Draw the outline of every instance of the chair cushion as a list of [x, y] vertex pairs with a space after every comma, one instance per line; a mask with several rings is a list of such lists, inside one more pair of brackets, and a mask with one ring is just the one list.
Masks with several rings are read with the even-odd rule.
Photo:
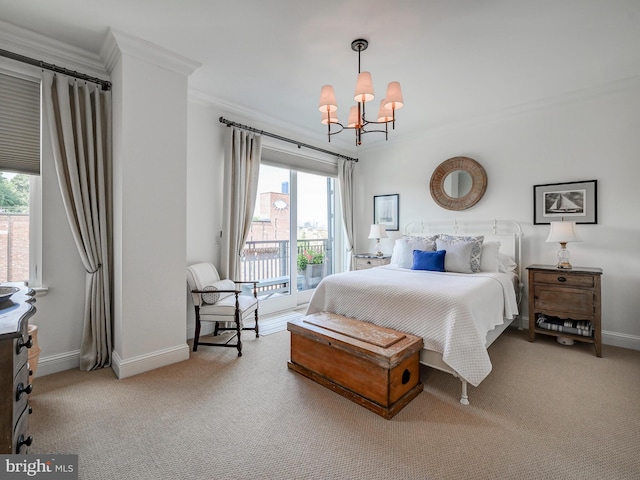
[[[202, 321], [233, 322], [233, 318], [235, 314], [235, 295], [231, 295], [218, 301], [217, 303], [212, 305], [206, 304], [200, 308], [200, 317]], [[254, 312], [258, 307], [258, 301], [254, 296], [240, 295], [238, 299], [242, 328], [242, 320], [248, 315]]]
[[213, 285], [209, 285], [202, 288], [202, 290], [210, 291], [212, 293], [205, 293], [201, 294], [203, 304], [216, 304], [221, 299], [234, 295], [233, 293], [226, 293], [228, 292], [219, 293], [218, 290], [236, 290], [236, 285], [232, 280], [226, 279], [214, 283]]

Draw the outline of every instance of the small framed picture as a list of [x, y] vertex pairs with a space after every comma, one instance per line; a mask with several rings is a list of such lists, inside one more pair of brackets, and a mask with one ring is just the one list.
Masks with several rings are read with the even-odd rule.
[[535, 185], [533, 189], [534, 199], [534, 224], [548, 224], [552, 221], [569, 220], [581, 224], [597, 224], [597, 179], [588, 181], [582, 181], [541, 185]]
[[378, 195], [374, 196], [374, 203], [373, 208], [374, 216], [373, 223], [376, 224], [384, 225], [387, 231], [399, 231], [399, 194], [391, 194], [389, 195]]

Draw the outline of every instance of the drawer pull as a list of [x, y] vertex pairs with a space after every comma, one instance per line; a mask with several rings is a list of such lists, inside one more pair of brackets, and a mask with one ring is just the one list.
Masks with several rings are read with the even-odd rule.
[[33, 336], [29, 335], [28, 341], [24, 342], [21, 336], [17, 343], [16, 353], [19, 354], [23, 347], [30, 348], [33, 346], [33, 342], [32, 337]]
[[366, 262], [368, 263], [366, 264], [371, 265], [371, 261], [370, 260]]
[[563, 283], [567, 281], [567, 278], [562, 276], [561, 276], [557, 278], [558, 281], [562, 283]]
[[31, 446], [32, 442], [33, 442], [33, 438], [31, 435], [29, 436], [25, 439], [23, 434], [21, 434], [18, 439], [16, 451], [16, 453], [20, 453], [21, 448], [23, 445], [30, 446]]
[[18, 384], [16, 392], [16, 401], [19, 401], [23, 393], [29, 394], [32, 393], [33, 388], [33, 384], [29, 384], [25, 388], [23, 383], [22, 382]]

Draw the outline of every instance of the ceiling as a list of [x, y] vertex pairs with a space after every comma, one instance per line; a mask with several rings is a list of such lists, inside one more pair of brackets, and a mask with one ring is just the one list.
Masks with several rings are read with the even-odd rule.
[[[370, 48], [362, 54], [362, 69], [372, 73], [376, 97], [368, 111], [376, 110], [389, 81], [401, 81], [406, 106], [397, 112], [396, 130], [390, 134], [390, 140], [504, 112], [638, 76], [640, 72], [640, 0], [308, 0], [106, 0], [0, 0], [0, 19], [98, 54], [110, 27], [158, 45], [203, 65], [190, 77], [190, 88], [202, 95], [249, 112], [315, 140], [314, 145], [326, 148], [326, 126], [321, 125], [317, 106], [321, 85], [334, 84], [338, 101], [340, 121], [346, 122], [357, 75], [357, 54], [349, 47], [355, 38], [367, 38]], [[334, 136], [330, 145], [351, 154], [357, 153], [351, 131]], [[365, 135], [363, 143], [370, 147], [384, 143], [382, 134]]]

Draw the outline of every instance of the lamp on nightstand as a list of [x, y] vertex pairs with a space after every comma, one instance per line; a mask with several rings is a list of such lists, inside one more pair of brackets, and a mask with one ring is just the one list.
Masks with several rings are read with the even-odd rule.
[[372, 224], [370, 230], [368, 238], [371, 239], [376, 239], [375, 255], [379, 256], [383, 256], [383, 253], [381, 249], [380, 240], [382, 238], [387, 238], [386, 229], [384, 225]]
[[567, 242], [580, 242], [581, 240], [577, 234], [575, 221], [563, 221], [551, 222], [549, 235], [546, 241], [549, 242], [556, 242], [560, 243], [561, 247], [557, 255], [558, 262], [557, 264], [557, 268], [562, 269], [571, 269], [570, 256], [569, 252], [566, 247]]

